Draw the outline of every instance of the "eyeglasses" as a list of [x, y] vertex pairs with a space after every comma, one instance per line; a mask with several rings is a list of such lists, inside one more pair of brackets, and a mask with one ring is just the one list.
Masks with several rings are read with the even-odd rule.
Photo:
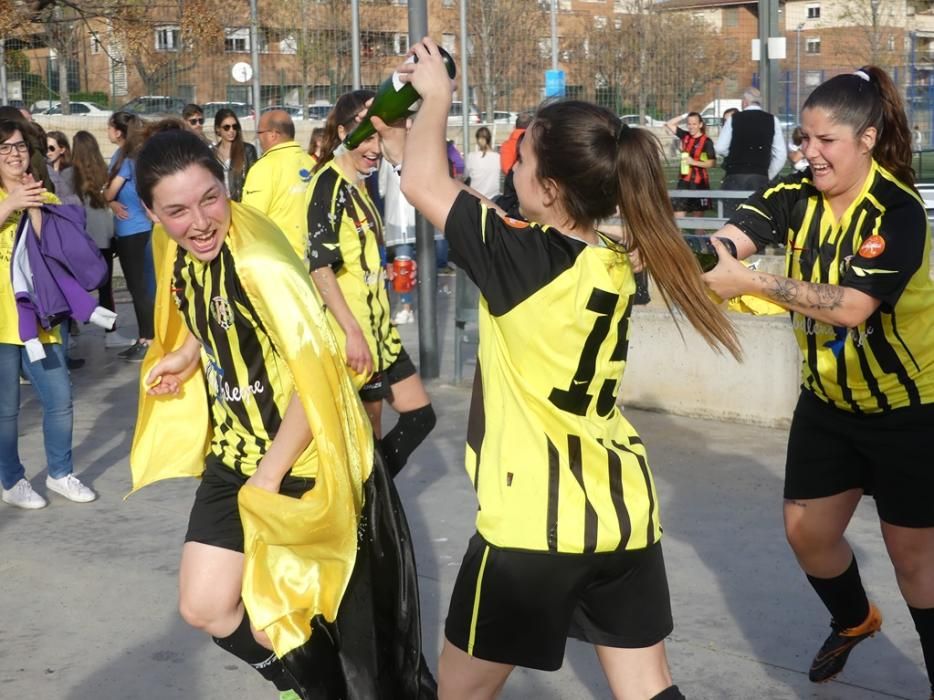
[[255, 132], [257, 136], [262, 134], [269, 133], [277, 133], [277, 129], [271, 129], [267, 130], [258, 130]]
[[23, 141], [12, 143], [4, 143], [0, 144], [0, 155], [10, 155], [15, 150], [20, 153], [26, 153], [28, 150], [28, 145]]
[[55, 144], [51, 144], [47, 146], [47, 151], [49, 152], [53, 152], [57, 150], [58, 148]]
[[192, 125], [203, 125], [205, 121], [203, 117], [199, 117], [201, 118], [190, 118], [188, 119], [188, 123]]
[[235, 123], [236, 124], [223, 124], [219, 127], [224, 131], [229, 131], [232, 129], [238, 131], [242, 128], [239, 124]]

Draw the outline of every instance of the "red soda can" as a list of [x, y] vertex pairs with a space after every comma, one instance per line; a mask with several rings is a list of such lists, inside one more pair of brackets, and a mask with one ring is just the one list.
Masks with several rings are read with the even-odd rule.
[[414, 266], [414, 261], [409, 256], [395, 256], [393, 263], [393, 269], [394, 273], [393, 286], [394, 291], [398, 293], [405, 293], [411, 291], [414, 286], [413, 278]]

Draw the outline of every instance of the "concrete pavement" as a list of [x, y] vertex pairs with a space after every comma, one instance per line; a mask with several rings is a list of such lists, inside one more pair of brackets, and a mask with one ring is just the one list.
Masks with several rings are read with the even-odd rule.
[[[95, 503], [78, 506], [52, 494], [49, 508], [28, 513], [0, 503], [0, 697], [75, 700], [259, 699], [276, 697], [270, 686], [181, 621], [175, 607], [179, 555], [195, 484], [191, 479], [157, 484], [124, 501], [130, 485], [127, 461], [135, 414], [137, 367], [116, 359], [116, 350], [104, 350], [101, 331], [85, 326], [76, 354], [89, 362], [75, 373], [75, 471], [101, 495]], [[806, 677], [808, 662], [828, 631], [828, 618], [796, 565], [782, 535], [780, 503], [786, 431], [625, 410], [646, 441], [659, 492], [665, 533], [664, 541], [676, 626], [667, 648], [675, 679], [689, 698], [861, 700], [928, 697], [919, 644], [884, 551], [872, 500], [862, 503], [849, 530], [866, 586], [886, 617], [883, 633], [859, 646], [838, 682], [816, 687]], [[439, 418], [438, 426], [397, 481], [410, 519], [419, 565], [426, 654], [434, 667], [451, 587], [473, 523], [476, 502], [461, 462], [470, 386], [451, 386], [451, 297], [439, 296], [443, 336], [442, 379], [428, 383]], [[570, 640], [564, 668], [552, 674], [516, 670], [506, 687], [503, 698], [555, 700], [610, 697], [591, 649]], [[36, 490], [45, 494], [40, 411], [31, 389], [24, 387], [20, 428], [20, 452]], [[418, 358], [415, 326], [401, 328], [412, 358]], [[122, 306], [123, 319], [133, 317], [131, 308]]]

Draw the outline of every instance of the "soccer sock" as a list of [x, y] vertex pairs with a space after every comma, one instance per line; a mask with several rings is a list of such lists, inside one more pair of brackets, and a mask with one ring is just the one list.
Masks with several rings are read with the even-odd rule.
[[861, 581], [856, 560], [854, 556], [850, 565], [841, 575], [828, 579], [818, 578], [807, 575], [808, 580], [831, 614], [834, 621], [845, 628], [856, 627], [865, 621], [869, 614], [869, 602]]
[[686, 700], [686, 697], [681, 693], [676, 685], [672, 685], [649, 700]]
[[914, 621], [917, 630], [919, 634], [928, 677], [931, 684], [932, 693], [934, 690], [934, 608], [921, 609], [913, 607], [909, 605], [909, 610]]
[[402, 470], [411, 454], [428, 435], [435, 425], [436, 419], [431, 403], [416, 410], [400, 413], [398, 421], [394, 428], [381, 440], [381, 449], [389, 473], [393, 478]]
[[243, 619], [237, 629], [230, 635], [224, 638], [212, 637], [213, 641], [220, 647], [229, 653], [244, 661], [255, 669], [266, 679], [274, 683], [277, 689], [281, 691], [293, 689], [290, 676], [281, 662], [275, 654], [258, 643], [252, 633], [248, 615], [244, 609]]

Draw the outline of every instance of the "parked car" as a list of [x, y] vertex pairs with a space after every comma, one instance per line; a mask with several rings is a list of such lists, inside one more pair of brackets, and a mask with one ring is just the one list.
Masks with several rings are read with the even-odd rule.
[[212, 122], [215, 116], [219, 110], [224, 108], [231, 109], [236, 115], [240, 119], [255, 117], [255, 111], [252, 105], [244, 102], [208, 102], [201, 105], [203, 110], [206, 122]]
[[641, 120], [639, 114], [626, 114], [624, 115], [620, 115], [620, 119], [626, 124], [630, 126], [659, 127], [664, 127], [665, 121], [656, 119], [646, 114]]
[[505, 124], [514, 126], [518, 116], [518, 112], [506, 111], [497, 111], [499, 110], [493, 112], [493, 124]]
[[[112, 110], [107, 109], [103, 109], [91, 102], [76, 102], [72, 101], [70, 104], [70, 114], [94, 117], [108, 117], [112, 114]], [[56, 103], [43, 114], [50, 115], [62, 115], [63, 111], [60, 103]]]
[[308, 111], [308, 118], [312, 120], [318, 120], [325, 121], [335, 105], [328, 103], [317, 103], [308, 105], [307, 109]]
[[183, 109], [187, 102], [181, 98], [164, 96], [145, 95], [128, 102], [115, 110], [127, 112], [143, 117], [153, 117], [180, 116]]
[[293, 121], [304, 120], [304, 115], [301, 106], [297, 105], [273, 105], [261, 108], [261, 113], [265, 113], [271, 111], [283, 111], [289, 114], [289, 115]]

